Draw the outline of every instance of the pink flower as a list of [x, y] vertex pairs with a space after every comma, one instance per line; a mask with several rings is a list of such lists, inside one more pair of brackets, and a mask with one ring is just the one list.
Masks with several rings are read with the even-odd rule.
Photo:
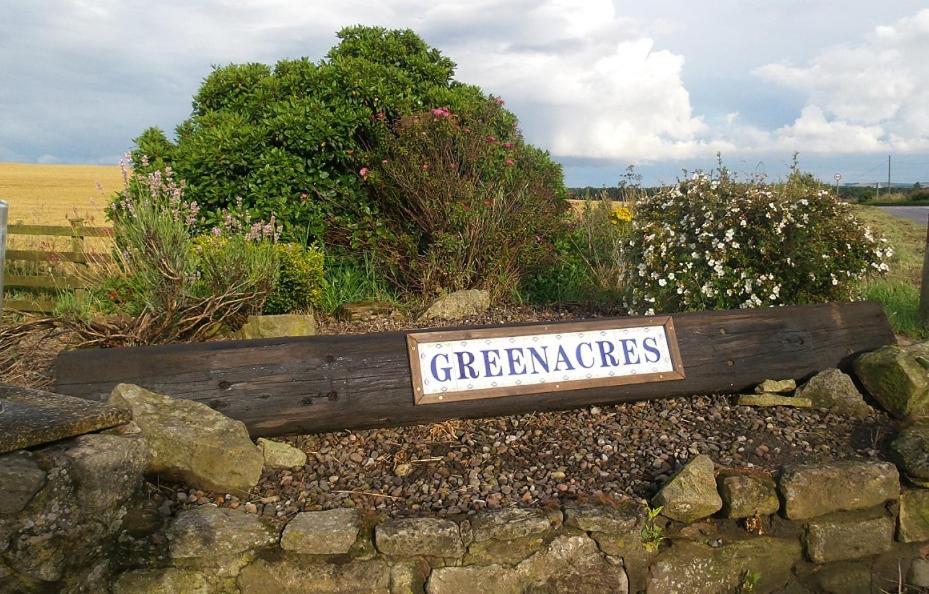
[[514, 161], [511, 159], [506, 159], [505, 164], [505, 165], [509, 167], [514, 165]]
[[367, 167], [363, 167], [359, 170], [359, 174], [363, 179], [367, 179], [367, 177], [369, 170]]
[[485, 139], [487, 143], [492, 143], [496, 142], [496, 140], [495, 136], [491, 135], [487, 135]]
[[505, 102], [501, 97], [497, 97], [493, 99], [496, 104], [501, 106], [505, 104]]
[[431, 111], [432, 115], [437, 119], [448, 118], [451, 114], [449, 109], [445, 107], [441, 107], [439, 108], [433, 108]]
[[511, 149], [513, 146], [512, 142], [507, 142], [503, 144], [504, 148], [509, 149]]

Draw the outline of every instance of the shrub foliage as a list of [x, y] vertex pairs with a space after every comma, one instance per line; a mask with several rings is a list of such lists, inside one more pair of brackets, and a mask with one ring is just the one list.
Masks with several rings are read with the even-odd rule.
[[398, 286], [425, 294], [469, 288], [487, 288], [497, 296], [512, 296], [523, 274], [539, 265], [563, 226], [565, 205], [561, 171], [546, 154], [524, 143], [513, 116], [501, 107], [500, 99], [490, 99], [459, 113], [443, 106], [402, 118], [385, 136], [378, 150], [368, 153], [372, 166], [361, 169], [387, 232], [374, 254], [384, 260]]
[[854, 216], [849, 206], [836, 200], [830, 192], [809, 183], [807, 177], [795, 173], [785, 184], [742, 183], [732, 180], [724, 171], [714, 177], [700, 172], [641, 201], [636, 206], [631, 239], [626, 254], [629, 263], [626, 270], [627, 304], [631, 311], [641, 313], [740, 308], [845, 300], [854, 296], [856, 281], [869, 272], [885, 272], [892, 249]]

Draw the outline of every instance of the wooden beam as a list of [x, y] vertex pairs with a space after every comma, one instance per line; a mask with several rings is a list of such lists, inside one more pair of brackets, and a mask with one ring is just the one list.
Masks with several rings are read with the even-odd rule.
[[569, 408], [600, 403], [745, 390], [765, 379], [804, 379], [825, 368], [847, 368], [855, 356], [896, 341], [882, 308], [876, 301], [731, 311], [687, 313], [673, 316], [686, 378], [681, 380], [414, 406], [405, 332], [199, 343], [101, 350], [80, 350], [62, 353], [56, 363], [56, 392], [103, 401], [118, 382], [134, 383], [164, 394], [203, 402], [232, 418], [242, 420], [254, 437], [433, 422], [454, 418], [469, 418]]

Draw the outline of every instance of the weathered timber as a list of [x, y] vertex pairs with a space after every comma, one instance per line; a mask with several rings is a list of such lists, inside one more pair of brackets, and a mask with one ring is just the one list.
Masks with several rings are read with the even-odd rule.
[[14, 386], [0, 384], [0, 454], [7, 452], [43, 444], [123, 424], [131, 420], [131, 413], [127, 410], [92, 401]]
[[229, 416], [243, 421], [255, 437], [396, 425], [569, 408], [591, 404], [708, 393], [745, 391], [768, 377], [803, 379], [830, 367], [847, 368], [855, 356], [895, 341], [881, 306], [876, 301], [732, 311], [690, 313], [673, 315], [686, 380], [661, 382], [422, 405], [414, 405], [405, 333], [388, 333], [199, 343], [101, 350], [81, 350], [62, 353], [56, 363], [56, 392], [103, 401], [118, 382], [130, 382], [167, 395], [201, 401]]

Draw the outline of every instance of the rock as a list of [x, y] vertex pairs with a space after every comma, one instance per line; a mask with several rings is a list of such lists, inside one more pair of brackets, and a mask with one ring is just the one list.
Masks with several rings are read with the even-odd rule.
[[921, 422], [909, 426], [901, 430], [897, 438], [892, 442], [890, 447], [891, 455], [894, 460], [903, 471], [908, 479], [915, 484], [925, 487], [929, 487], [929, 422]]
[[755, 387], [755, 393], [758, 394], [770, 393], [775, 394], [781, 394], [790, 393], [796, 390], [797, 385], [794, 379], [775, 380], [767, 379]]
[[516, 539], [532, 535], [545, 533], [552, 528], [551, 522], [543, 511], [535, 509], [511, 508], [477, 513], [470, 519], [474, 541], [479, 542], [493, 539], [503, 541]]
[[264, 460], [261, 451], [252, 443], [244, 424], [229, 418], [201, 403], [164, 396], [133, 385], [121, 384], [115, 387], [109, 399], [111, 404], [131, 408], [135, 421], [139, 426], [152, 455], [146, 472], [182, 482], [206, 490], [243, 494], [256, 485], [260, 478]]
[[809, 399], [792, 396], [786, 396], [768, 393], [760, 394], [743, 394], [738, 397], [737, 404], [743, 406], [753, 406], [764, 407], [781, 406], [799, 408], [808, 408], [812, 407], [812, 403]]
[[641, 528], [646, 513], [645, 506], [641, 503], [628, 499], [622, 502], [617, 506], [593, 505], [576, 505], [565, 507], [565, 523], [569, 526], [588, 532], [615, 533], [623, 534], [632, 531], [638, 532]]
[[[0, 456], [0, 516], [20, 513], [26, 507], [35, 494], [39, 492], [46, 483], [46, 474], [32, 458], [28, 453], [23, 451]], [[0, 551], [3, 547], [3, 539], [0, 539]]]
[[929, 416], [929, 341], [905, 347], [890, 345], [863, 355], [854, 361], [855, 373], [868, 392], [878, 401], [885, 410], [896, 417], [913, 419]]
[[652, 505], [663, 507], [662, 514], [671, 519], [686, 523], [690, 523], [713, 514], [721, 509], [722, 501], [716, 489], [716, 484], [713, 461], [705, 455], [698, 455], [685, 465], [653, 498]]
[[826, 464], [789, 467], [780, 476], [779, 487], [784, 503], [785, 516], [790, 519], [807, 519], [837, 511], [847, 511], [869, 508], [898, 498], [900, 489], [899, 477], [896, 467], [887, 462], [845, 461]]
[[281, 549], [304, 554], [346, 554], [355, 542], [361, 527], [361, 521], [356, 509], [343, 508], [324, 511], [314, 511], [298, 513], [285, 527], [281, 540]]
[[149, 459], [149, 452], [146, 442], [139, 438], [99, 434], [89, 434], [75, 438], [65, 454], [70, 459], [70, 471], [75, 484], [75, 495], [80, 506], [91, 513], [97, 513], [107, 509], [115, 508], [127, 500], [142, 485], [143, 473]]
[[929, 589], [929, 560], [918, 558], [913, 560], [907, 575], [907, 584], [911, 585], [917, 588]]
[[113, 594], [210, 594], [212, 590], [205, 575], [201, 572], [192, 570], [185, 570], [169, 567], [170, 568], [134, 570], [124, 573], [118, 577], [113, 585]]
[[237, 579], [237, 584], [241, 594], [370, 594], [388, 594], [390, 581], [390, 571], [384, 560], [354, 560], [347, 563], [339, 564], [314, 562], [307, 558], [285, 557], [277, 560], [259, 559], [243, 568]]
[[431, 570], [429, 564], [422, 559], [415, 559], [408, 562], [397, 562], [390, 569], [390, 577], [389, 588], [390, 594], [423, 594], [425, 582]]
[[314, 336], [318, 333], [315, 317], [312, 313], [304, 314], [256, 315], [248, 316], [246, 323], [239, 329], [235, 336], [240, 339], [250, 339], [273, 338], [296, 336]]
[[871, 594], [872, 573], [870, 567], [864, 562], [844, 561], [829, 564], [819, 569], [815, 574], [816, 583], [822, 591], [831, 594]]
[[488, 291], [472, 289], [456, 291], [438, 299], [420, 316], [419, 320], [430, 320], [434, 319], [449, 320], [454, 320], [481, 314], [487, 311], [490, 306], [490, 295]]
[[407, 463], [400, 463], [395, 466], [394, 470], [394, 474], [399, 477], [405, 477], [412, 473], [413, 468], [411, 464]]
[[526, 592], [571, 592], [623, 594], [628, 594], [628, 582], [621, 564], [613, 562], [599, 551], [594, 541], [585, 536], [561, 536], [554, 539], [548, 546], [512, 568], [496, 564], [484, 566], [446, 567], [433, 569], [425, 588], [429, 594], [522, 594]]
[[882, 509], [877, 512], [856, 512], [832, 514], [816, 518], [808, 523], [804, 540], [808, 558], [815, 563], [826, 563], [866, 557], [889, 550], [893, 546], [894, 526], [894, 519], [884, 513]]
[[336, 317], [341, 320], [350, 322], [367, 320], [390, 314], [395, 307], [391, 304], [386, 302], [376, 301], [361, 301], [343, 304], [336, 310]]
[[259, 438], [256, 443], [261, 450], [264, 458], [264, 466], [271, 468], [296, 468], [303, 467], [307, 461], [307, 455], [301, 450], [286, 443], [274, 441], [263, 438]]
[[202, 506], [180, 512], [167, 531], [170, 555], [172, 559], [193, 558], [206, 558], [241, 553], [249, 550], [267, 546], [277, 542], [276, 534], [262, 524], [257, 516], [230, 509]]
[[3, 413], [0, 417], [0, 454], [28, 448], [120, 425], [129, 421], [130, 417], [126, 411], [95, 401], [16, 386], [0, 384], [0, 409]]
[[732, 542], [715, 548], [702, 543], [686, 541], [675, 541], [671, 547], [660, 554], [652, 567], [646, 590], [648, 594], [718, 594], [741, 591], [747, 570], [759, 577], [753, 592], [770, 592], [784, 587], [791, 578], [791, 571], [794, 564], [801, 560], [801, 545], [796, 540], [764, 536], [745, 540]]
[[850, 376], [836, 368], [825, 370], [815, 375], [797, 391], [796, 397], [810, 399], [813, 407], [832, 410], [838, 413], [861, 417], [869, 415], [872, 411], [871, 407], [867, 404]]
[[730, 472], [721, 474], [717, 479], [718, 491], [723, 503], [722, 512], [725, 517], [737, 519], [752, 517], [756, 515], [768, 515], [776, 513], [779, 509], [780, 505], [773, 479], [765, 474], [751, 474]]
[[451, 521], [437, 518], [406, 518], [389, 520], [377, 526], [375, 530], [375, 543], [378, 550], [384, 554], [398, 557], [424, 556], [450, 558], [461, 557], [465, 552], [458, 525]]
[[929, 490], [921, 489], [903, 491], [900, 496], [900, 503], [898, 521], [898, 538], [901, 542], [908, 543], [929, 541]]

